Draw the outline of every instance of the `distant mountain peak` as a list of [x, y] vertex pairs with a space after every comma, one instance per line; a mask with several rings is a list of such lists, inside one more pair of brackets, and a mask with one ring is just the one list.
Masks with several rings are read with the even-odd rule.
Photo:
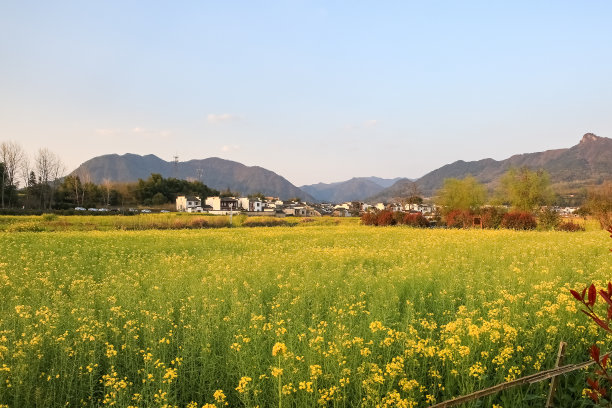
[[593, 133], [585, 133], [580, 142], [581, 144], [584, 143], [594, 142], [597, 141], [603, 140], [606, 138], [598, 136]]

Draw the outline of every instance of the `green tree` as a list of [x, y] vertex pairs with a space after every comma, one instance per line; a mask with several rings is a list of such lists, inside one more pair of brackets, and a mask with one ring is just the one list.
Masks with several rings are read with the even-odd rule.
[[164, 204], [168, 201], [166, 197], [160, 192], [159, 192], [152, 196], [152, 198], [151, 201], [153, 205], [159, 205]]
[[548, 173], [544, 170], [533, 171], [525, 167], [520, 168], [513, 168], [509, 170], [502, 176], [499, 194], [502, 201], [509, 204], [515, 209], [521, 211], [532, 211], [541, 206], [547, 205], [553, 202], [554, 198], [554, 194], [550, 186], [550, 178]]
[[[203, 200], [210, 196], [219, 195], [218, 191], [210, 188], [199, 181], [190, 181], [173, 178], [164, 178], [159, 174], [153, 173], [147, 180], [139, 179], [137, 183], [132, 183], [125, 186], [126, 191], [123, 195], [126, 199], [132, 196], [136, 202], [146, 204], [151, 204], [171, 202], [175, 201], [178, 195], [194, 195], [199, 197]], [[236, 194], [228, 190], [226, 193], [232, 196]], [[163, 196], [164, 201], [160, 202]]]
[[469, 176], [463, 179], [450, 178], [444, 180], [444, 184], [442, 188], [438, 193], [437, 204], [442, 207], [443, 214], [447, 214], [453, 210], [472, 211], [479, 209], [486, 202], [486, 192], [485, 187], [472, 176]]

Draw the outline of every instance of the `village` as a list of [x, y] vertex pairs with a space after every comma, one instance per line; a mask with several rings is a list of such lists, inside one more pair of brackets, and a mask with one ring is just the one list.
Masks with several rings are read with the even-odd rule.
[[344, 217], [357, 216], [369, 211], [380, 210], [419, 212], [423, 214], [435, 214], [435, 206], [424, 204], [379, 203], [372, 205], [358, 201], [346, 202], [337, 204], [331, 203], [306, 203], [296, 199], [283, 201], [277, 197], [254, 198], [250, 197], [222, 197], [216, 196], [206, 198], [203, 203], [200, 197], [180, 195], [176, 200], [176, 212], [203, 213], [222, 215], [227, 215], [233, 212], [242, 212], [247, 215], [256, 216], [268, 215], [280, 217], [289, 216], [301, 216], [306, 217], [327, 216]]
[[[214, 215], [229, 215], [233, 213], [240, 213], [250, 216], [264, 216], [285, 217], [289, 216], [304, 217], [318, 217], [322, 216], [343, 217], [356, 217], [368, 212], [386, 211], [397, 212], [419, 213], [426, 217], [429, 221], [433, 221], [438, 216], [440, 208], [434, 204], [430, 204], [430, 199], [423, 203], [404, 203], [398, 202], [384, 203], [380, 202], [373, 205], [359, 201], [355, 201], [339, 203], [305, 203], [298, 199], [282, 200], [278, 197], [222, 197], [218, 196], [208, 197], [203, 201], [197, 196], [180, 195], [176, 200], [176, 212], [203, 213]], [[578, 208], [574, 207], [554, 207], [554, 210], [562, 216], [571, 216]]]

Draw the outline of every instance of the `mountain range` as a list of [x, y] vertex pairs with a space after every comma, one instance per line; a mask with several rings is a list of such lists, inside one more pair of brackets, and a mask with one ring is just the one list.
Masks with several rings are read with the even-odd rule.
[[499, 161], [490, 158], [468, 162], [461, 160], [448, 164], [430, 172], [415, 181], [405, 178], [386, 179], [375, 177], [356, 177], [342, 182], [305, 185], [298, 188], [283, 177], [269, 170], [256, 166], [249, 167], [237, 162], [216, 158], [211, 158], [174, 163], [165, 161], [154, 155], [143, 156], [132, 154], [98, 156], [83, 163], [72, 174], [86, 175], [92, 182], [99, 183], [106, 179], [118, 182], [135, 181], [139, 178], [146, 179], [152, 173], [158, 173], [165, 177], [174, 177], [188, 179], [198, 179], [210, 187], [220, 190], [229, 189], [243, 194], [262, 193], [283, 198], [297, 197], [310, 202], [322, 201], [333, 202], [355, 201], [384, 202], [410, 195], [416, 182], [421, 193], [424, 197], [433, 196], [447, 178], [461, 178], [471, 175], [486, 185], [489, 190], [494, 190], [501, 176], [512, 167], [526, 167], [534, 169], [544, 169], [550, 173], [553, 188], [557, 191], [571, 192], [612, 180], [612, 139], [586, 133], [578, 144], [570, 148], [515, 155]]
[[110, 154], [93, 158], [83, 163], [72, 173], [89, 179], [95, 183], [102, 183], [105, 179], [114, 182], [133, 182], [139, 179], [146, 179], [153, 173], [157, 173], [165, 177], [200, 180], [209, 187], [219, 190], [230, 190], [244, 195], [260, 193], [285, 199], [296, 197], [309, 202], [318, 201], [309, 194], [301, 190], [283, 177], [269, 170], [256, 166], [246, 166], [240, 163], [215, 157], [211, 158], [181, 162], [168, 162], [154, 155], [143, 156], [134, 154]]
[[[491, 191], [496, 188], [501, 176], [512, 167], [527, 167], [535, 170], [544, 168], [550, 175], [553, 189], [558, 192], [576, 192], [588, 186], [600, 184], [607, 180], [612, 180], [612, 139], [587, 133], [582, 138], [578, 144], [570, 148], [550, 150], [539, 152], [514, 155], [504, 160], [498, 161], [490, 158], [468, 162], [461, 160], [441, 167], [416, 180], [420, 192], [425, 196], [433, 196], [438, 189], [442, 187], [445, 178], [463, 178], [469, 175], [473, 176], [481, 182]], [[390, 187], [367, 199], [370, 201], [389, 201], [397, 197], [405, 197], [411, 187], [411, 183], [404, 180], [400, 180]]]
[[356, 201], [360, 201], [367, 197], [373, 196], [396, 183], [402, 178], [387, 179], [376, 177], [356, 177], [346, 181], [331, 183], [321, 183], [301, 186], [300, 188], [314, 197], [319, 201], [336, 203], [341, 202]]

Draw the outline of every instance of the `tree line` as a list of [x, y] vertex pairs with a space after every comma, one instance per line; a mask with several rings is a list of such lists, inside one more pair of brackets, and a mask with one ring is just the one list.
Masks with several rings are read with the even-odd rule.
[[121, 183], [105, 180], [99, 184], [93, 182], [89, 174], [85, 172], [79, 172], [63, 177], [65, 167], [58, 155], [45, 148], [39, 149], [32, 159], [17, 142], [1, 142], [0, 147], [0, 209], [28, 209], [39, 210], [100, 207], [157, 206], [174, 203], [178, 195], [196, 195], [203, 199], [210, 196], [219, 195], [219, 191], [211, 188], [199, 181], [182, 180], [174, 178], [165, 178], [158, 174], [153, 174], [146, 180], [140, 179], [136, 182]]
[[[555, 203], [555, 194], [552, 188], [549, 174], [543, 170], [534, 170], [524, 167], [510, 169], [501, 177], [497, 190], [490, 198], [485, 186], [473, 177], [469, 176], [462, 179], [450, 178], [445, 180], [435, 199], [436, 204], [440, 206], [442, 215], [446, 217], [447, 224], [462, 223], [470, 223], [474, 216], [481, 215], [488, 217], [496, 217], [494, 206], [504, 206], [512, 209], [516, 218], [526, 219], [527, 214], [537, 214], [541, 220], [548, 220], [552, 224], [556, 223], [555, 213], [549, 207]], [[580, 215], [592, 214], [599, 221], [602, 228], [606, 228], [612, 225], [612, 181], [588, 190], [586, 201], [578, 211]], [[486, 203], [491, 204], [485, 208]]]

